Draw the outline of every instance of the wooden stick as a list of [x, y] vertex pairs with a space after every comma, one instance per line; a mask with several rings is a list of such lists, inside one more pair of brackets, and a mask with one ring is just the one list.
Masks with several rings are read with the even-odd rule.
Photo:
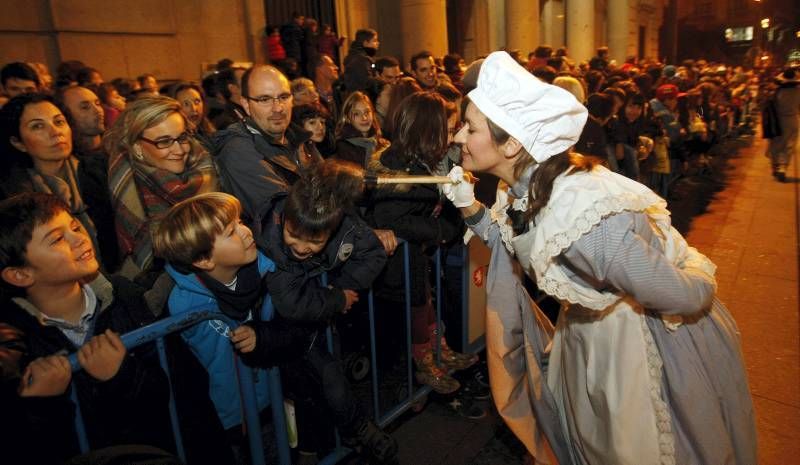
[[[386, 176], [388, 177], [378, 176], [376, 180], [376, 184], [452, 184], [455, 182], [447, 176], [416, 175], [418, 176]], [[479, 180], [467, 172], [464, 176], [465, 181], [473, 183]]]

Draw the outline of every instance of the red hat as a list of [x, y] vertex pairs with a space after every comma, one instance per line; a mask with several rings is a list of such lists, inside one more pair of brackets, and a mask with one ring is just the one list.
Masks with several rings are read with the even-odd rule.
[[671, 98], [676, 98], [680, 96], [679, 90], [677, 86], [673, 84], [663, 84], [657, 88], [656, 93], [656, 98], [661, 101]]

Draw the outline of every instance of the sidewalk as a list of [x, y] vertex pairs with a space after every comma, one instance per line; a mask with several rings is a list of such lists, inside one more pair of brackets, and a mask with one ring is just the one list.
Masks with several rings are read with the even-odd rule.
[[763, 155], [767, 142], [757, 137], [751, 147], [741, 149], [738, 154], [730, 159], [725, 188], [716, 194], [707, 212], [692, 219], [687, 240], [718, 265], [717, 276], [720, 297], [736, 319], [741, 332], [743, 350], [756, 412], [759, 444], [759, 464], [764, 465], [795, 463], [800, 455], [800, 330], [798, 324], [798, 193], [800, 177], [796, 160], [788, 172], [790, 182], [780, 183], [772, 178], [769, 160]]

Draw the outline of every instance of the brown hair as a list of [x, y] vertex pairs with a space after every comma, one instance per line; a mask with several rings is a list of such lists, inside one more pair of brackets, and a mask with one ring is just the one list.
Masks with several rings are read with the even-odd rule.
[[335, 136], [337, 139], [341, 137], [342, 131], [346, 125], [351, 124], [350, 115], [358, 103], [364, 103], [372, 113], [372, 127], [370, 132], [370, 136], [381, 137], [381, 129], [379, 125], [376, 111], [371, 101], [366, 94], [360, 91], [355, 91], [348, 96], [343, 105], [335, 130]]
[[448, 147], [447, 110], [447, 102], [438, 94], [431, 92], [421, 92], [409, 95], [402, 101], [398, 111], [394, 115], [393, 123], [394, 129], [391, 142], [398, 155], [408, 161], [416, 158], [426, 163], [432, 169], [443, 157]]
[[[529, 199], [528, 208], [525, 214], [525, 222], [534, 221], [536, 216], [542, 208], [546, 206], [550, 199], [552, 192], [553, 183], [558, 176], [571, 169], [567, 176], [580, 172], [592, 170], [598, 163], [590, 157], [586, 157], [568, 150], [553, 156], [542, 162], [531, 177], [528, 190]], [[536, 163], [534, 159], [523, 147], [514, 165], [514, 176], [518, 179], [527, 168]], [[507, 132], [487, 118], [488, 127], [493, 143], [498, 146], [506, 142], [510, 136]]]
[[408, 77], [403, 77], [395, 84], [393, 84], [390, 90], [383, 127], [383, 131], [389, 138], [394, 131], [393, 121], [396, 113], [399, 111], [401, 102], [408, 96], [417, 92], [422, 92], [422, 89], [414, 78]]
[[198, 195], [180, 202], [171, 208], [160, 222], [152, 237], [154, 254], [166, 260], [171, 264], [194, 269], [192, 264], [196, 261], [209, 258], [212, 254], [216, 237], [222, 233], [226, 226], [239, 219], [241, 212], [241, 204], [236, 198], [228, 194], [219, 192], [213, 192]]

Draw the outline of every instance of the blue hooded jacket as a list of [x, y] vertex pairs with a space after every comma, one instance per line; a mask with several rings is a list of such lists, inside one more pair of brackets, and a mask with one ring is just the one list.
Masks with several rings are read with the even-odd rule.
[[[220, 320], [207, 320], [183, 331], [181, 335], [197, 358], [209, 373], [209, 394], [224, 428], [228, 429], [243, 423], [242, 410], [237, 381], [236, 366], [234, 362], [234, 347], [230, 340], [231, 329], [227, 323]], [[218, 310], [217, 302], [213, 294], [206, 288], [195, 274], [182, 274], [168, 264], [166, 270], [176, 283], [169, 297], [168, 306], [171, 315], [179, 315], [199, 306], [206, 306]], [[269, 405], [269, 399], [266, 370], [254, 369], [258, 408], [262, 410]], [[274, 310], [270, 296], [266, 294], [260, 309], [260, 321], [268, 321], [272, 319]], [[267, 273], [275, 270], [274, 262], [258, 251], [258, 270], [262, 277]]]

